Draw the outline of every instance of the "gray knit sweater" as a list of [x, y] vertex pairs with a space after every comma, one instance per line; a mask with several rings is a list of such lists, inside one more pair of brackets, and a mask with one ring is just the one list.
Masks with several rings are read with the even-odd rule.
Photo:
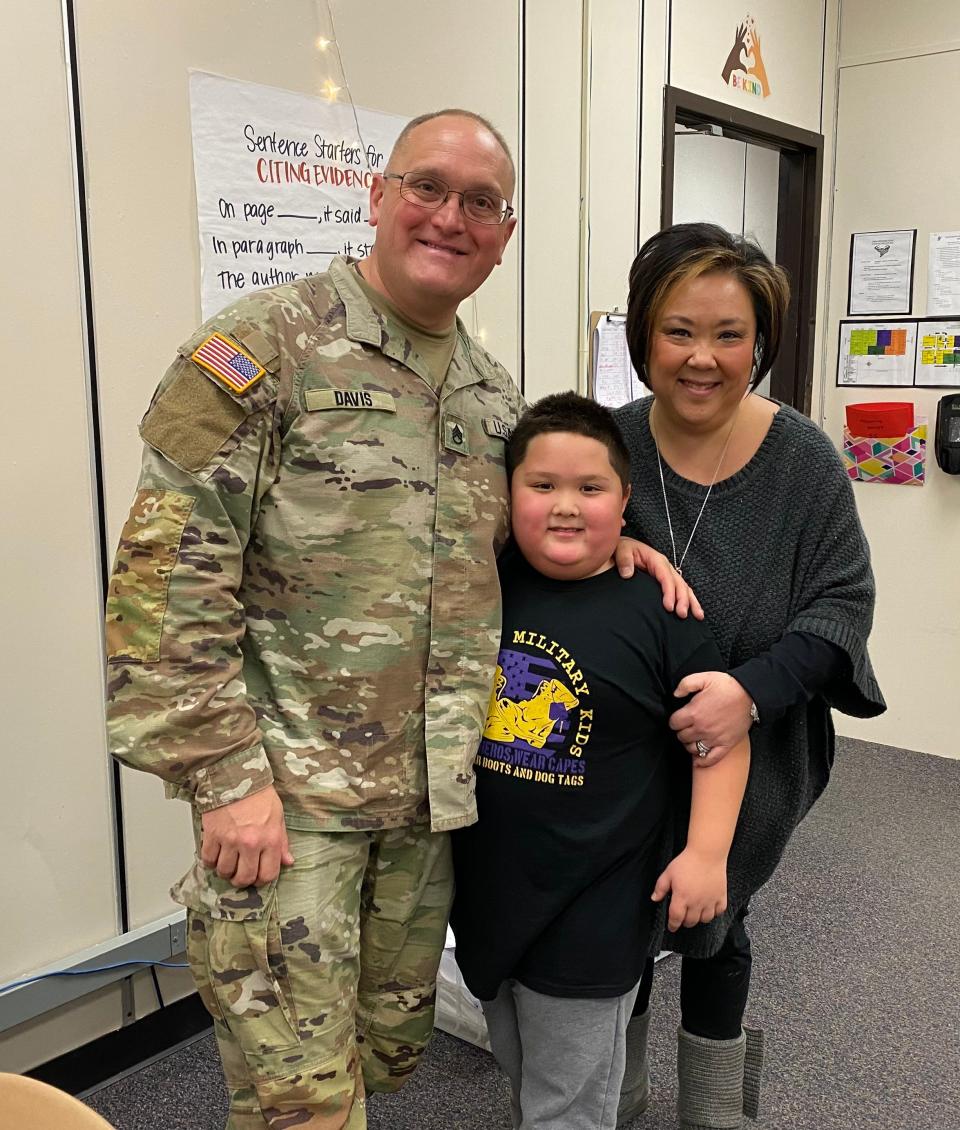
[[[684, 574], [703, 605], [708, 623], [730, 668], [760, 654], [789, 631], [811, 632], [838, 646], [850, 658], [844, 674], [806, 704], [790, 707], [780, 719], [752, 728], [752, 757], [749, 781], [729, 861], [729, 905], [726, 914], [709, 924], [669, 935], [668, 947], [699, 957], [710, 956], [719, 947], [737, 910], [772, 874], [793, 831], [826, 786], [833, 757], [833, 731], [829, 719], [830, 706], [858, 717], [872, 717], [886, 709], [866, 651], [875, 593], [867, 543], [858, 518], [850, 482], [830, 441], [811, 421], [788, 406], [781, 406], [758, 452], [741, 471], [714, 486], [684, 564]], [[616, 416], [631, 454], [633, 491], [627, 510], [627, 532], [670, 556], [671, 548], [655, 448], [648, 423], [653, 396], [618, 409]], [[679, 477], [664, 463], [664, 475], [678, 555], [682, 553], [708, 488]], [[815, 729], [829, 732], [825, 756], [812, 749], [806, 736]]]

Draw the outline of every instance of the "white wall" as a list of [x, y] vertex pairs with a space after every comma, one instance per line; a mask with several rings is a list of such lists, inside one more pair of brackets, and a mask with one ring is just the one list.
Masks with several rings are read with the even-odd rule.
[[709, 221], [754, 239], [772, 259], [776, 259], [776, 245], [780, 154], [775, 150], [714, 134], [680, 129], [675, 137], [673, 222]]
[[531, 401], [553, 390], [577, 386], [581, 296], [581, 121], [582, 13], [580, 0], [526, 0], [526, 33], [523, 62], [526, 83], [522, 92], [525, 107], [524, 186], [517, 238], [524, 247], [523, 299], [524, 311], [525, 394]]
[[[699, 0], [672, 4], [670, 84], [713, 99], [739, 105], [743, 109], [820, 133], [821, 75], [824, 4], [791, 0]], [[738, 29], [748, 15], [755, 19], [770, 89], [769, 97], [762, 97], [729, 88], [721, 74]]]
[[[845, 404], [858, 401], [909, 400], [933, 422], [938, 398], [950, 390], [836, 389], [837, 325], [846, 312], [849, 248], [852, 231], [918, 228], [913, 313], [922, 317], [926, 311], [927, 242], [930, 231], [960, 229], [960, 150], [941, 142], [960, 100], [960, 6], [950, 0], [933, 0], [909, 7], [869, 0], [844, 0], [841, 35], [837, 159], [827, 342], [822, 395], [823, 426], [837, 443], [842, 433]], [[889, 708], [887, 715], [868, 723], [839, 718], [844, 733], [950, 757], [960, 756], [956, 724], [951, 713], [960, 667], [960, 622], [954, 610], [960, 549], [960, 479], [940, 473], [928, 444], [927, 481], [921, 488], [859, 483], [853, 488], [871, 546], [878, 585], [877, 617], [871, 649]]]
[[745, 194], [747, 146], [744, 142], [722, 136], [678, 129], [675, 139], [673, 210], [673, 222], [706, 221], [716, 223], [728, 230], [738, 232], [742, 230]]
[[[0, 841], [9, 882], [0, 937], [0, 984], [114, 935], [117, 925], [108, 767], [102, 719], [100, 599], [86, 373], [84, 361], [81, 284], [76, 241], [72, 152], [59, 4], [36, 4], [25, 21], [23, 4], [2, 0], [0, 7], [5, 76], [0, 118], [6, 169], [0, 191], [4, 214], [4, 355], [7, 376], [0, 448], [0, 472], [8, 487], [4, 501], [3, 606], [4, 813]], [[37, 1046], [34, 1062], [64, 1049], [52, 1028]], [[101, 1018], [112, 1008], [99, 998], [88, 1002], [87, 1013]]]

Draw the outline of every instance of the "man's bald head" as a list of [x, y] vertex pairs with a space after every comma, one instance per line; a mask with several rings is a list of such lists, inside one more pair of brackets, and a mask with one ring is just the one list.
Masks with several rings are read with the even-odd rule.
[[404, 127], [396, 140], [387, 163], [388, 168], [394, 169], [402, 162], [406, 146], [413, 133], [420, 127], [429, 122], [441, 117], [456, 117], [470, 119], [485, 129], [493, 138], [507, 159], [510, 172], [508, 199], [512, 199], [516, 181], [516, 173], [514, 161], [508, 144], [501, 132], [486, 118], [472, 111], [459, 108], [447, 108], [427, 113], [411, 119]]
[[[426, 329], [444, 329], [453, 323], [458, 304], [475, 292], [499, 263], [517, 223], [511, 207], [491, 221], [471, 219], [464, 210], [464, 194], [508, 202], [516, 186], [512, 161], [503, 139], [485, 120], [470, 112], [449, 109], [411, 121], [395, 146], [385, 171], [374, 176], [370, 193], [370, 225], [377, 230], [374, 245], [361, 267], [362, 275], [373, 287], [392, 300], [410, 321]], [[430, 180], [447, 189], [439, 205], [424, 204], [417, 196], [417, 186]], [[409, 175], [413, 188], [404, 196], [403, 182]]]

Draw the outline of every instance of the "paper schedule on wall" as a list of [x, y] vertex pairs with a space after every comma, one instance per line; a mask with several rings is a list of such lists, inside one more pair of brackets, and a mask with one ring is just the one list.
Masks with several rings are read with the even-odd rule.
[[373, 233], [368, 223], [369, 186], [375, 173], [383, 172], [391, 147], [407, 119], [286, 90], [196, 71], [190, 73], [190, 98], [200, 246], [202, 315], [205, 319], [245, 293], [324, 271], [335, 253], [364, 257], [372, 246]]
[[647, 390], [640, 381], [631, 363], [626, 337], [626, 321], [624, 315], [600, 313], [592, 317], [590, 394], [600, 403], [611, 408], [620, 407], [645, 394]]
[[929, 315], [960, 315], [960, 231], [931, 232], [929, 236], [927, 311]]
[[912, 308], [912, 294], [916, 229], [853, 233], [851, 237], [848, 315], [909, 314]]
[[904, 320], [899, 322], [842, 322], [840, 327], [837, 386], [912, 386], [914, 382], [914, 366], [917, 326], [915, 321]]
[[922, 387], [960, 387], [960, 319], [954, 320], [931, 319], [919, 321], [916, 350], [915, 384]]

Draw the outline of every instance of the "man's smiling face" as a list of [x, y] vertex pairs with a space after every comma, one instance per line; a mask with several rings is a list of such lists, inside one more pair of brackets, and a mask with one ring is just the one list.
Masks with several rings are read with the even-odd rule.
[[[411, 320], [427, 328], [443, 328], [452, 322], [459, 303], [476, 291], [498, 263], [516, 224], [512, 216], [501, 225], [480, 224], [464, 218], [459, 195], [450, 195], [442, 207], [432, 212], [400, 197], [399, 181], [376, 177], [370, 192], [370, 223], [377, 229], [374, 249], [362, 269], [370, 284], [387, 295]], [[388, 172], [400, 174], [419, 172], [441, 179], [455, 190], [483, 189], [510, 201], [514, 186], [510, 160], [494, 136], [479, 121], [454, 115], [443, 115], [416, 127], [391, 157]]]

